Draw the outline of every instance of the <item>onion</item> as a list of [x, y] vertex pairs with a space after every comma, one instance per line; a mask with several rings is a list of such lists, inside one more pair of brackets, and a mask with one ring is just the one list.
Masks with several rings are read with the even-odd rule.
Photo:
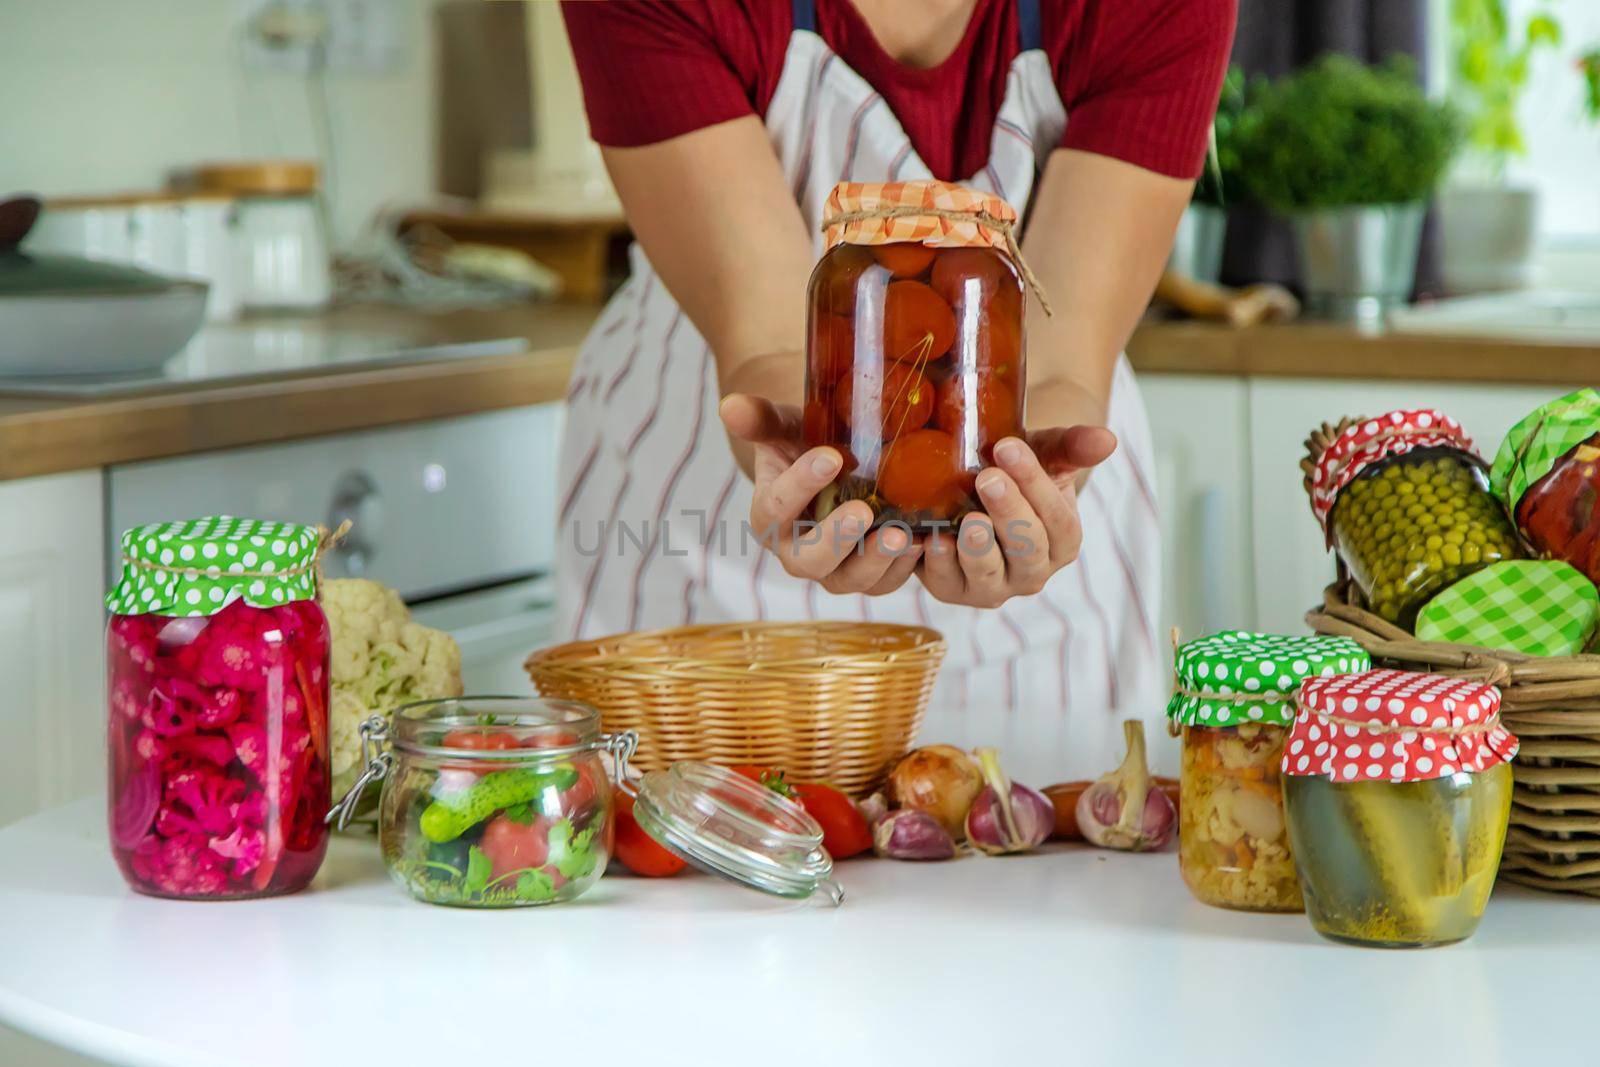
[[915, 750], [900, 761], [891, 773], [887, 787], [892, 801], [900, 808], [923, 812], [934, 817], [954, 840], [963, 837], [967, 812], [983, 787], [983, 778], [978, 768], [966, 753], [950, 745], [934, 745]]
[[1162, 789], [1152, 787], [1146, 759], [1143, 725], [1139, 719], [1128, 719], [1123, 726], [1129, 751], [1120, 767], [1095, 781], [1079, 798], [1076, 813], [1078, 827], [1087, 841], [1097, 846], [1130, 851], [1157, 850], [1169, 843], [1176, 829], [1176, 808]]
[[1036, 790], [1009, 781], [999, 763], [998, 754], [994, 748], [981, 748], [976, 751], [986, 784], [970, 808], [964, 821], [968, 841], [974, 848], [991, 855], [1030, 851], [1042, 844], [1049, 835], [1055, 823], [1055, 812], [1050, 800]]
[[890, 812], [879, 820], [874, 827], [874, 849], [877, 855], [892, 859], [928, 861], [950, 859], [956, 854], [956, 843], [937, 819], [927, 813], [910, 809], [901, 809]]

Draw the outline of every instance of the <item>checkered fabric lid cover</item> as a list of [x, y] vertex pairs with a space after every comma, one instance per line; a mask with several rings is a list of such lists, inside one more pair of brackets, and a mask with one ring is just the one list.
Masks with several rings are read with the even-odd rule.
[[1324, 776], [1336, 782], [1368, 781], [1413, 782], [1483, 771], [1513, 758], [1519, 742], [1499, 721], [1500, 691], [1487, 684], [1433, 674], [1381, 669], [1353, 675], [1311, 678], [1302, 684], [1299, 695], [1300, 712], [1287, 736], [1281, 768], [1285, 775]]
[[[827, 248], [844, 243], [873, 245], [915, 241], [932, 247], [991, 247], [1010, 253], [1006, 231], [1016, 222], [1017, 214], [1010, 204], [999, 196], [953, 183], [937, 181], [908, 181], [887, 183], [840, 182], [831, 190], [822, 215], [826, 224], [825, 237]], [[874, 213], [899, 212], [890, 217], [876, 217]], [[873, 217], [849, 218], [859, 214]]]
[[121, 539], [122, 576], [105, 600], [111, 613], [123, 615], [152, 614], [189, 617], [213, 615], [233, 601], [241, 598], [254, 607], [268, 608], [294, 601], [314, 599], [316, 592], [316, 560], [321, 538], [316, 526], [217, 516], [190, 520], [150, 524], [128, 530]]
[[1541, 656], [1569, 656], [1584, 651], [1600, 623], [1600, 594], [1584, 574], [1563, 561], [1499, 561], [1459, 581], [1433, 598], [1419, 613], [1414, 632], [1420, 640], [1474, 645]]
[[1564, 455], [1600, 431], [1600, 389], [1586, 387], [1537, 408], [1513, 427], [1501, 444], [1491, 469], [1491, 486], [1510, 510], [1514, 510], [1527, 488], [1545, 476]]
[[1368, 467], [1382, 459], [1421, 448], [1448, 446], [1471, 452], [1473, 442], [1456, 420], [1434, 409], [1395, 410], [1351, 425], [1332, 441], [1316, 461], [1310, 478], [1310, 502], [1315, 517], [1326, 533], [1331, 512], [1340, 491]]
[[1369, 654], [1351, 639], [1339, 637], [1290, 636], [1239, 631], [1223, 631], [1182, 644], [1175, 652], [1175, 690], [1167, 709], [1168, 716], [1179, 725], [1221, 727], [1253, 722], [1287, 726], [1295, 716], [1294, 697], [1302, 681], [1308, 677], [1366, 671], [1371, 665]]

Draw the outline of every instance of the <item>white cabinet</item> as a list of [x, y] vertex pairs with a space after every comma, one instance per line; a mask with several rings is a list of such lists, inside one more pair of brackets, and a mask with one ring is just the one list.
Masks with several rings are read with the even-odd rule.
[[104, 729], [102, 615], [103, 518], [101, 474], [97, 471], [0, 483], [0, 719], [0, 825], [96, 789], [103, 781], [103, 735]]
[[1248, 388], [1243, 379], [1193, 376], [1153, 375], [1140, 379], [1152, 425], [1163, 538], [1163, 584], [1161, 632], [1176, 624], [1187, 637], [1224, 628], [1253, 628], [1255, 623], [1254, 573], [1252, 569], [1251, 484], [1247, 444], [1249, 429]]
[[1361, 382], [1328, 380], [1252, 379], [1248, 383], [1250, 481], [1251, 485], [1256, 623], [1266, 632], [1302, 633], [1306, 611], [1320, 602], [1323, 589], [1334, 575], [1334, 563], [1309, 508], [1299, 465], [1308, 431], [1322, 422], [1336, 422], [1342, 416], [1370, 415], [1405, 407], [1435, 407], [1458, 418], [1489, 461], [1508, 429], [1532, 408], [1572, 390], [1563, 387], [1425, 382]]

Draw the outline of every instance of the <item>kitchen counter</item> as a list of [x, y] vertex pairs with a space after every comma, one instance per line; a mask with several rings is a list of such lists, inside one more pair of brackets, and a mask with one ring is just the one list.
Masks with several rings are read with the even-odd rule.
[[1407, 952], [1352, 949], [1318, 939], [1302, 916], [1253, 915], [1206, 908], [1186, 895], [1172, 854], [1124, 855], [1060, 846], [1042, 855], [918, 864], [853, 859], [839, 868], [847, 899], [839, 909], [780, 901], [696, 874], [664, 882], [609, 877], [576, 903], [510, 913], [455, 910], [413, 903], [387, 881], [371, 842], [338, 840], [313, 889], [296, 897], [246, 903], [196, 904], [145, 899], [125, 889], [108, 855], [99, 800], [60, 807], [0, 831], [0, 1022], [113, 1063], [153, 1067], [501, 1063], [697, 1065], [743, 1062], [812, 1067], [1089, 1064], [1277, 1065], [1587, 1063], [1600, 902], [1500, 887], [1476, 937], [1455, 947]]
[[427, 312], [379, 306], [348, 308], [314, 316], [271, 318], [273, 327], [303, 329], [309, 334], [333, 330], [374, 331], [416, 347], [524, 337], [529, 348], [523, 354], [448, 358], [430, 361], [321, 370], [250, 382], [186, 384], [131, 396], [85, 400], [0, 398], [0, 481], [261, 443], [511, 408], [562, 399], [578, 346], [599, 313], [597, 305], [552, 303], [486, 310]]

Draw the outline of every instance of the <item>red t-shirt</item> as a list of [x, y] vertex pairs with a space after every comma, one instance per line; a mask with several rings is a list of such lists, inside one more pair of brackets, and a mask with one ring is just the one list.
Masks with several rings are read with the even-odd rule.
[[[1174, 177], [1195, 178], [1200, 172], [1233, 34], [1237, 0], [1040, 0], [1043, 42], [1069, 122], [1062, 146], [1108, 156]], [[567, 3], [562, 6], [581, 78], [592, 134], [603, 146], [626, 147], [654, 143], [747, 114], [764, 115], [778, 82], [794, 20], [789, 0], [616, 0]], [[978, 0], [963, 39], [952, 55], [934, 69], [912, 69], [886, 54], [849, 0], [815, 0], [816, 31], [834, 52], [883, 96], [935, 177], [958, 181], [984, 168], [1011, 61], [1020, 50], [1015, 0]]]

